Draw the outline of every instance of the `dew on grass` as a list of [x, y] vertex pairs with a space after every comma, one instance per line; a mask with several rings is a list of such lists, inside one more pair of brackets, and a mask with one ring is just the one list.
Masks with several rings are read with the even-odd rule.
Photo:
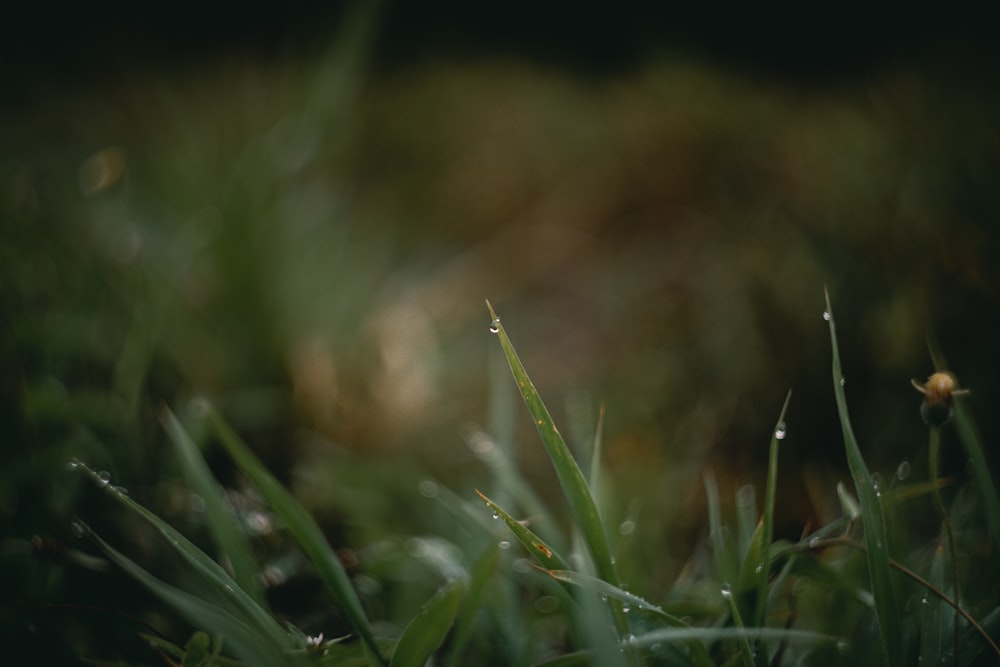
[[510, 548], [511, 544], [512, 543], [508, 540], [504, 539], [499, 541], [498, 545], [500, 549], [504, 549], [505, 550]]
[[500, 327], [500, 321], [499, 316], [492, 321], [490, 328], [490, 332], [495, 334], [499, 333]]
[[818, 536], [814, 536], [809, 540], [808, 545], [810, 549], [815, 549], [819, 546], [820, 542], [820, 538]]
[[111, 480], [111, 476], [109, 472], [105, 470], [100, 470], [96, 475], [97, 481], [103, 486], [107, 486]]
[[622, 535], [630, 535], [634, 533], [636, 526], [635, 521], [630, 519], [626, 519], [620, 524], [618, 528], [618, 532]]
[[84, 464], [78, 458], [74, 457], [67, 462], [67, 470], [75, 470], [81, 467]]
[[846, 378], [843, 376], [841, 376], [839, 380], [839, 383], [842, 387], [846, 385]]
[[823, 319], [826, 321], [830, 321], [831, 317], [830, 311], [824, 310], [822, 314]]
[[495, 520], [499, 520], [500, 518], [500, 514], [497, 512], [493, 512], [492, 514], [492, 518]]
[[73, 521], [71, 524], [71, 531], [73, 536], [77, 538], [81, 538], [85, 536], [86, 531], [83, 523], [79, 521]]
[[780, 421], [777, 425], [774, 432], [774, 437], [779, 440], [783, 440], [787, 434], [787, 427], [784, 421]]
[[731, 587], [729, 583], [723, 583], [721, 587], [721, 594], [723, 598], [728, 599], [732, 598], [732, 591]]
[[439, 494], [439, 487], [437, 483], [429, 479], [424, 479], [419, 482], [418, 489], [419, 493], [424, 497], [429, 498], [436, 498]]
[[898, 480], [903, 481], [907, 479], [910, 475], [911, 467], [909, 461], [904, 459], [899, 465], [896, 472], [896, 476]]

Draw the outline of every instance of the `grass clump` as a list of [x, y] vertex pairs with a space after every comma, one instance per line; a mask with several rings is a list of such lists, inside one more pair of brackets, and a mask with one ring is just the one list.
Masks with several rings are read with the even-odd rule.
[[[591, 665], [744, 665], [927, 664], [988, 665], [999, 659], [1000, 609], [996, 597], [997, 491], [990, 471], [976, 468], [970, 483], [945, 497], [937, 469], [942, 423], [931, 425], [930, 478], [889, 488], [868, 468], [849, 416], [833, 313], [828, 297], [824, 314], [831, 336], [833, 386], [853, 488], [839, 486], [842, 515], [792, 541], [774, 536], [779, 458], [786, 437], [791, 393], [786, 397], [770, 437], [763, 506], [758, 509], [753, 487], [745, 487], [734, 511], [724, 505], [713, 473], [705, 471], [709, 545], [698, 562], [698, 579], [657, 598], [626, 586], [619, 576], [610, 527], [621, 524], [601, 476], [601, 424], [597, 424], [588, 475], [566, 443], [519, 358], [497, 312], [488, 304], [491, 322], [517, 388], [535, 424], [569, 511], [568, 529], [549, 520], [554, 516], [518, 471], [507, 451], [494, 443], [489, 458], [497, 500], [477, 490], [485, 510], [472, 499], [434, 485], [421, 492], [452, 518], [455, 533], [419, 539], [419, 557], [435, 566], [436, 591], [404, 621], [391, 626], [372, 616], [371, 600], [358, 594], [358, 583], [308, 511], [281, 485], [212, 406], [199, 402], [184, 421], [166, 410], [161, 417], [189, 486], [203, 499], [205, 521], [223, 564], [81, 461], [73, 462], [127, 510], [154, 528], [183, 562], [184, 585], [164, 581], [112, 546], [81, 521], [77, 526], [112, 561], [197, 629], [185, 643], [146, 634], [147, 640], [169, 664], [328, 665], [406, 666], [482, 664]], [[191, 432], [217, 442], [266, 502], [310, 564], [349, 633], [329, 639], [308, 635], [272, 612], [252, 545], [232, 520], [232, 511]], [[930, 495], [934, 499], [942, 525], [932, 545], [921, 544], [894, 523]], [[984, 459], [968, 406], [957, 396], [953, 413], [960, 439], [973, 463]], [[969, 544], [992, 546], [982, 551], [968, 551]]]

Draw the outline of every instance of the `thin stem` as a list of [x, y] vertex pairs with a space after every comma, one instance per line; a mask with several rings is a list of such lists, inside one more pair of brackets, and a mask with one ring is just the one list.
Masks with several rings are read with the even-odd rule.
[[[982, 637], [998, 656], [1000, 656], [1000, 648], [980, 624], [943, 591], [910, 569], [890, 558], [889, 563], [892, 568], [915, 581], [954, 609]], [[846, 546], [865, 552], [868, 548], [862, 543], [844, 535], [835, 537], [803, 542], [788, 547], [783, 553], [819, 550], [830, 547], [841, 546]], [[776, 553], [775, 558], [781, 555]]]
[[[960, 601], [959, 576], [954, 535], [951, 522], [941, 497], [938, 481], [940, 457], [940, 427], [931, 425], [929, 449], [929, 469], [934, 500], [941, 516], [948, 544], [952, 572], [955, 603], [957, 609]], [[954, 664], [958, 664], [960, 646], [959, 639], [959, 618], [956, 614], [953, 618]]]

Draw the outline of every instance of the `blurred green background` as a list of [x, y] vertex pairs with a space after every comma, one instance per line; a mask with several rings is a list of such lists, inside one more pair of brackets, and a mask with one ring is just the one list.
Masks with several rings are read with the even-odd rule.
[[[131, 626], [109, 609], [155, 621], [137, 587], [112, 572], [92, 571], [70, 523], [78, 515], [156, 563], [155, 547], [65, 464], [75, 455], [130, 489], [131, 495], [191, 531], [198, 531], [157, 418], [162, 408], [209, 397], [325, 524], [336, 547], [356, 549], [436, 529], [418, 503], [420, 482], [434, 479], [466, 498], [491, 478], [476, 454], [492, 401], [513, 401], [513, 393], [490, 397], [489, 378], [505, 373], [483, 300], [491, 298], [543, 396], [575, 445], [590, 439], [599, 404], [607, 405], [606, 463], [622, 506], [641, 507], [645, 522], [634, 549], [675, 575], [704, 536], [701, 471], [712, 466], [725, 496], [763, 479], [767, 443], [786, 391], [794, 388], [779, 489], [787, 504], [778, 529], [792, 536], [837, 512], [835, 482], [848, 479], [829, 377], [829, 339], [821, 316], [826, 285], [837, 311], [850, 406], [871, 469], [890, 477], [903, 459], [926, 469], [926, 433], [909, 380], [932, 372], [926, 341], [935, 340], [972, 398], [989, 444], [999, 433], [989, 414], [999, 388], [997, 374], [1000, 111], [994, 56], [975, 20], [835, 17], [822, 29], [785, 20], [630, 12], [568, 18], [554, 9], [497, 16], [451, 7], [435, 11], [390, 2], [371, 12], [305, 3], [292, 10], [193, 20], [184, 11], [80, 9], [57, 26], [12, 20], [4, 29], [0, 139], [0, 540], [5, 571], [0, 600], [5, 642], [52, 659], [134, 652]], [[556, 499], [550, 467], [520, 406], [515, 406], [519, 463], [543, 496]], [[225, 485], [242, 488], [222, 455], [206, 452]], [[290, 613], [306, 614], [310, 604], [289, 593]], [[965, 475], [957, 453], [944, 472]]]

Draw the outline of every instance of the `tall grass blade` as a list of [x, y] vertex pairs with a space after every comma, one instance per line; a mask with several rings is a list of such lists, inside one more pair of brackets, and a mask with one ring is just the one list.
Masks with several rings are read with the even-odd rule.
[[184, 476], [190, 487], [203, 500], [207, 522], [219, 553], [224, 555], [231, 565], [234, 578], [241, 589], [260, 606], [266, 609], [268, 605], [258, 574], [258, 568], [245, 535], [234, 520], [233, 513], [216, 481], [213, 477], [198, 448], [173, 413], [167, 408], [160, 418], [164, 427], [175, 446]]
[[555, 469], [559, 481], [573, 516], [575, 526], [581, 531], [599, 576], [608, 581], [618, 581], [605, 529], [595, 501], [579, 466], [571, 453], [523, 366], [498, 316], [487, 300], [488, 307], [493, 321], [492, 329], [498, 336], [514, 378], [524, 401], [535, 422], [539, 434]]
[[453, 639], [449, 647], [449, 667], [457, 667], [462, 663], [464, 650], [472, 636], [480, 610], [486, 599], [489, 589], [488, 587], [500, 556], [500, 550], [496, 544], [491, 544], [475, 562], [471, 569], [467, 594], [456, 623]]
[[[954, 408], [956, 429], [960, 440], [969, 460], [968, 468], [980, 495], [980, 502], [985, 514], [992, 543], [993, 572], [1000, 572], [1000, 500], [995, 481], [989, 469], [988, 462], [982, 447], [982, 439], [977, 425], [965, 398], [960, 397], [955, 400]], [[1000, 590], [1000, 584], [994, 582], [994, 594]]]
[[379, 664], [385, 664], [370, 625], [359, 598], [341, 562], [326, 540], [319, 526], [308, 512], [269, 472], [213, 407], [206, 406], [209, 423], [220, 442], [243, 472], [253, 483], [295, 539], [318, 572], [342, 612]]
[[705, 487], [709, 518], [709, 533], [716, 575], [722, 582], [727, 584], [737, 581], [739, 560], [735, 542], [729, 535], [729, 531], [723, 521], [721, 510], [721, 504], [717, 482], [713, 472], [709, 469], [705, 471], [703, 478]]
[[199, 582], [199, 594], [209, 602], [223, 609], [275, 645], [282, 645], [286, 642], [287, 634], [267, 611], [248, 596], [219, 564], [179, 532], [152, 512], [125, 494], [116, 490], [99, 478], [93, 470], [81, 463], [80, 467], [100, 485], [107, 490], [112, 497], [153, 526], [185, 561]]
[[115, 563], [154, 594], [179, 612], [196, 627], [208, 629], [225, 637], [227, 648], [236, 656], [250, 665], [278, 666], [297, 663], [290, 651], [291, 647], [276, 643], [269, 637], [259, 632], [230, 612], [195, 595], [186, 592], [164, 582], [109, 545], [87, 526], [81, 523], [86, 532], [108, 556]]
[[418, 614], [405, 628], [396, 647], [389, 667], [423, 667], [434, 652], [442, 645], [457, 615], [465, 591], [466, 581], [464, 577], [459, 577], [445, 584], [424, 606]]
[[849, 468], [857, 491], [864, 527], [864, 537], [867, 548], [867, 562], [875, 605], [883, 662], [890, 667], [901, 667], [904, 648], [898, 608], [891, 576], [887, 537], [878, 491], [863, 458], [852, 428], [847, 405], [833, 313], [828, 293], [825, 293], [826, 307], [824, 317], [828, 322], [832, 348], [832, 369], [834, 390]]

